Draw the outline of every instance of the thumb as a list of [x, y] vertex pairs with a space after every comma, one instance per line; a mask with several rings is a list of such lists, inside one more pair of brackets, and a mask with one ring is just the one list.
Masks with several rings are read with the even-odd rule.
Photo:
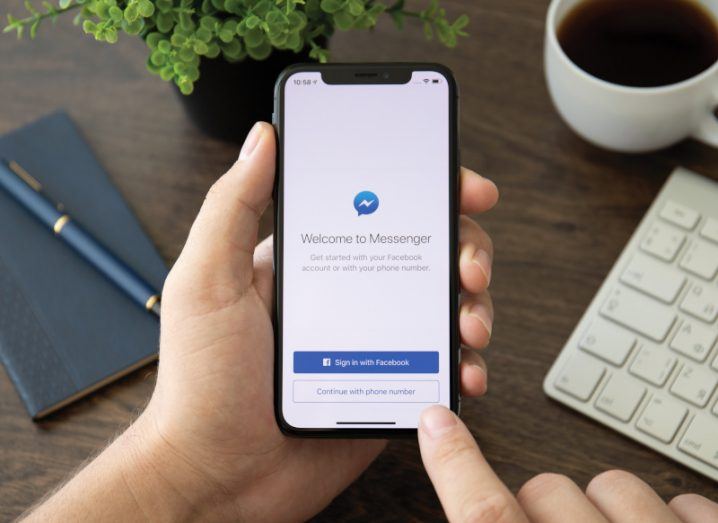
[[522, 523], [528, 521], [512, 494], [495, 474], [483, 456], [470, 432], [454, 413], [444, 407], [434, 406], [427, 409], [422, 413], [418, 433], [419, 443], [423, 462], [448, 518], [452, 522], [493, 523]]
[[252, 128], [247, 137], [236, 162], [229, 171], [213, 184], [192, 227], [186, 243], [176, 265], [179, 272], [190, 271], [191, 278], [177, 278], [173, 281], [202, 286], [206, 289], [224, 289], [234, 295], [243, 293], [251, 284], [253, 279], [253, 255], [256, 244], [260, 217], [271, 200], [274, 180], [276, 148], [274, 130], [269, 123], [259, 122]]

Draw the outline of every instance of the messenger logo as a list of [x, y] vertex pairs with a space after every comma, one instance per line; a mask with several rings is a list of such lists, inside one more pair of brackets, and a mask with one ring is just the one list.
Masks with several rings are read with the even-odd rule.
[[366, 214], [373, 214], [378, 208], [379, 204], [379, 200], [375, 193], [368, 191], [362, 191], [357, 194], [354, 199], [354, 207], [359, 216]]

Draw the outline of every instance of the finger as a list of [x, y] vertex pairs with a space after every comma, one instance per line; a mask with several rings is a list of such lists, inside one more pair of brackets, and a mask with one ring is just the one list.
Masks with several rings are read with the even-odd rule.
[[619, 470], [613, 470], [597, 475], [589, 484], [586, 490], [586, 495], [595, 506], [611, 521], [631, 522], [648, 521], [655, 523], [681, 523], [676, 516], [653, 490], [644, 482], [637, 477], [627, 472]]
[[460, 249], [459, 262], [460, 278], [463, 288], [473, 293], [480, 293], [490, 285], [491, 279], [493, 256], [493, 244], [488, 234], [473, 220], [465, 216], [461, 216], [459, 234]]
[[460, 203], [461, 213], [468, 214], [482, 213], [491, 209], [497, 202], [499, 197], [499, 193], [495, 184], [490, 180], [481, 176], [472, 170], [462, 167], [460, 174]]
[[461, 354], [460, 374], [461, 388], [462, 395], [466, 397], [477, 397], [485, 394], [488, 387], [488, 375], [487, 366], [483, 358], [477, 352], [472, 350], [462, 349]]
[[463, 300], [460, 311], [460, 317], [459, 321], [461, 338], [463, 343], [472, 348], [479, 349], [485, 348], [490, 342], [494, 317], [494, 310], [492, 301], [489, 292], [486, 291], [477, 296], [465, 297]]
[[259, 243], [256, 248], [254, 254], [254, 286], [269, 312], [272, 306], [274, 281], [273, 258], [273, 235], [270, 235]]
[[178, 262], [180, 268], [190, 266], [195, 277], [177, 279], [202, 285], [223, 288], [230, 294], [243, 291], [251, 284], [253, 276], [252, 267], [253, 255], [257, 240], [259, 218], [271, 199], [275, 165], [275, 142], [273, 129], [269, 124], [260, 122], [255, 125], [248, 135], [237, 162], [212, 186], [192, 227], [186, 244]]
[[591, 523], [607, 523], [608, 521], [589, 500], [575, 483], [567, 477], [559, 474], [544, 473], [534, 477], [524, 484], [517, 494], [518, 501], [532, 523], [580, 522]]
[[669, 502], [668, 507], [681, 519], [683, 523], [701, 523], [711, 521], [718, 521], [718, 504], [702, 496], [695, 494], [683, 494], [674, 498]]
[[423, 462], [449, 520], [453, 522], [494, 523], [515, 523], [527, 521], [517, 502], [508, 489], [495, 474], [482, 455], [472, 435], [456, 415], [444, 407], [434, 406], [427, 409], [422, 413], [418, 433], [418, 438]]

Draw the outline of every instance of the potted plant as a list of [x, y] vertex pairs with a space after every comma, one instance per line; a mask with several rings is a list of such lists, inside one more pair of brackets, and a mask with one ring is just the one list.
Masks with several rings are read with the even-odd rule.
[[380, 0], [63, 0], [43, 1], [40, 8], [25, 0], [26, 16], [18, 19], [10, 14], [4, 32], [16, 32], [19, 38], [27, 33], [32, 39], [43, 21], [74, 12], [76, 24], [97, 40], [112, 43], [118, 40], [120, 33], [139, 36], [148, 46], [147, 68], [150, 72], [174, 83], [181, 94], [186, 110], [199, 127], [212, 136], [234, 140], [241, 139], [254, 121], [271, 116], [273, 83], [281, 70], [292, 63], [313, 60], [324, 62], [329, 58], [327, 44], [335, 30], [372, 29], [380, 15], [389, 15], [400, 29], [407, 17], [417, 19], [422, 25], [427, 38], [437, 37], [445, 46], [454, 47], [469, 21], [465, 14], [450, 22], [437, 0], [431, 0], [420, 10], [409, 9], [404, 0], [395, 0], [387, 5]]

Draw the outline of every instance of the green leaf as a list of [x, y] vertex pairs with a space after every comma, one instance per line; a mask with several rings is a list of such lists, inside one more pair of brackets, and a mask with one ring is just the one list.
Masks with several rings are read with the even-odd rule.
[[259, 0], [252, 8], [252, 12], [261, 18], [265, 17], [270, 10], [274, 8], [274, 2], [271, 0]]
[[122, 21], [121, 24], [122, 29], [129, 35], [137, 35], [143, 30], [145, 26], [144, 19], [140, 18], [133, 22], [128, 22], [125, 20]]
[[321, 9], [329, 14], [333, 14], [343, 9], [346, 3], [346, 0], [321, 0]]
[[431, 19], [433, 18], [438, 8], [438, 0], [431, 0], [429, 5], [422, 13], [424, 17]]
[[196, 53], [201, 55], [205, 54], [208, 50], [208, 45], [204, 42], [200, 40], [196, 41], [195, 42], [193, 48], [195, 52]]
[[37, 10], [32, 4], [29, 0], [24, 0], [24, 5], [26, 9], [30, 14], [35, 15], [39, 15], [38, 11]]
[[286, 47], [295, 51], [295, 52], [299, 52], [303, 46], [303, 40], [298, 32], [295, 32], [290, 34], [286, 42]]
[[150, 59], [151, 63], [156, 66], [160, 66], [164, 65], [167, 61], [167, 56], [163, 53], [158, 50], [151, 52]]
[[427, 40], [431, 40], [433, 37], [433, 30], [430, 22], [424, 22], [423, 27], [423, 31], [425, 36]]
[[160, 75], [161, 77], [164, 81], [168, 81], [174, 78], [174, 71], [172, 67], [173, 66], [168, 65], [163, 67], [160, 71]]
[[176, 84], [180, 90], [183, 95], [191, 95], [194, 89], [193, 82], [186, 78], [187, 79], [182, 79], [176, 82]]
[[264, 40], [259, 46], [253, 47], [247, 47], [247, 52], [250, 57], [256, 60], [263, 60], [267, 58], [271, 53], [272, 47], [268, 41]]
[[31, 39], [33, 39], [36, 37], [37, 31], [38, 28], [40, 23], [40, 19], [37, 19], [31, 24], [29, 34]]
[[464, 28], [469, 24], [470, 20], [466, 14], [462, 14], [455, 20], [451, 26], [454, 32], [458, 32]]
[[172, 14], [166, 13], [160, 13], [155, 19], [158, 30], [163, 33], [167, 33], [173, 28], [175, 23], [174, 18]]
[[219, 24], [219, 20], [212, 16], [204, 16], [200, 18], [200, 27], [209, 31], [215, 31]]
[[196, 38], [205, 43], [208, 43], [212, 38], [212, 32], [204, 27], [200, 27], [195, 33]]
[[327, 63], [329, 56], [328, 50], [318, 47], [314, 47], [310, 52], [310, 58], [317, 60], [321, 63]]
[[188, 62], [192, 60], [196, 55], [193, 49], [187, 48], [185, 47], [180, 50], [178, 54], [180, 59], [183, 61]]
[[179, 23], [181, 28], [188, 31], [192, 30], [197, 26], [193, 20], [191, 15], [186, 12], [181, 12], [179, 16]]
[[121, 22], [123, 19], [123, 10], [116, 6], [111, 6], [113, 7], [110, 7], [108, 12], [111, 19], [115, 22]]
[[349, 0], [348, 5], [349, 10], [350, 14], [356, 17], [364, 13], [365, 9], [363, 2], [360, 0]]
[[193, 83], [200, 79], [200, 72], [198, 68], [196, 67], [189, 67], [186, 75], [187, 79]]
[[456, 45], [457, 41], [456, 35], [453, 33], [448, 23], [445, 19], [441, 19], [436, 22], [436, 31], [439, 39], [442, 43], [448, 47], [453, 47]]
[[338, 29], [343, 30], [347, 30], [351, 29], [354, 22], [354, 19], [349, 12], [347, 8], [343, 10], [335, 13], [334, 16], [334, 21]]
[[108, 28], [105, 33], [105, 40], [109, 43], [116, 43], [118, 39], [117, 29], [113, 28]]
[[153, 3], [149, 0], [145, 0], [140, 3], [139, 10], [140, 15], [145, 18], [149, 18], [153, 15], [155, 11], [155, 7]]
[[289, 25], [296, 31], [300, 31], [306, 27], [307, 23], [307, 16], [302, 12], [297, 10], [289, 13], [287, 17]]
[[245, 20], [246, 26], [249, 29], [254, 29], [259, 26], [260, 22], [261, 24], [261, 20], [258, 16], [252, 15], [251, 15]]
[[125, 9], [124, 14], [124, 19], [128, 21], [128, 22], [132, 22], [136, 20], [139, 16], [139, 11], [136, 4], [129, 4], [127, 8]]
[[72, 0], [59, 0], [58, 5], [61, 9], [65, 9], [69, 7], [69, 6], [72, 2]]
[[239, 0], [225, 0], [223, 12], [224, 11], [228, 12], [232, 14], [240, 15], [244, 14], [244, 10], [242, 5]]
[[177, 31], [175, 31], [172, 35], [170, 39], [170, 43], [176, 47], [180, 47], [185, 44], [186, 40], [187, 42], [187, 37], [181, 34]]
[[262, 30], [256, 28], [251, 30], [250, 30], [245, 34], [244, 39], [247, 47], [257, 47], [265, 40], [265, 36]]
[[156, 9], [163, 13], [168, 12], [173, 6], [172, 0], [155, 0], [155, 3]]
[[234, 40], [226, 45], [221, 45], [222, 52], [225, 57], [231, 60], [236, 60], [240, 57], [243, 50], [242, 46], [239, 40]]
[[236, 31], [231, 31], [225, 30], [223, 27], [218, 34], [218, 37], [222, 42], [227, 43], [231, 42], [236, 36]]
[[[215, 58], [219, 55], [221, 51], [220, 46], [215, 42], [213, 42], [208, 45], [208, 49], [206, 53], [205, 54], [206, 57], [211, 58]], [[199, 78], [199, 76], [199, 71], [197, 68], [197, 74]], [[198, 78], [193, 80], [195, 82]]]
[[148, 34], [145, 38], [146, 43], [150, 49], [154, 49], [158, 47], [159, 43], [166, 38], [161, 33], [153, 32]]

